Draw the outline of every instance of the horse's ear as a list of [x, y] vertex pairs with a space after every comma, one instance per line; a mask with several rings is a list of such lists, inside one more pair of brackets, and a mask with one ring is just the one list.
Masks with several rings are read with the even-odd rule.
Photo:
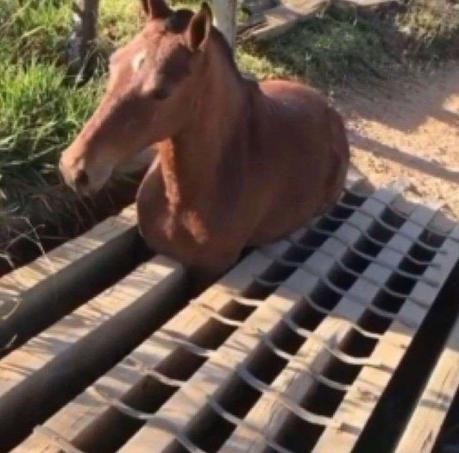
[[145, 13], [148, 17], [152, 19], [159, 18], [164, 18], [170, 15], [171, 11], [167, 5], [164, 0], [141, 0], [142, 5]]
[[203, 2], [200, 11], [195, 14], [192, 18], [189, 24], [188, 28], [186, 32], [187, 36], [187, 40], [189, 48], [193, 51], [202, 50], [205, 46], [209, 37], [212, 25], [212, 12], [209, 6], [206, 2]]

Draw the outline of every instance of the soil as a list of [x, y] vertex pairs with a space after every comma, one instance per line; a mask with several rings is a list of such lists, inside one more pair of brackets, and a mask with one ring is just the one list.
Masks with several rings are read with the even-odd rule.
[[349, 90], [336, 101], [347, 122], [352, 152], [352, 162], [376, 187], [401, 179], [409, 183], [406, 192], [407, 197], [418, 201], [442, 203], [442, 210], [457, 220], [459, 219], [459, 65], [456, 61], [428, 74], [406, 75], [375, 86]]

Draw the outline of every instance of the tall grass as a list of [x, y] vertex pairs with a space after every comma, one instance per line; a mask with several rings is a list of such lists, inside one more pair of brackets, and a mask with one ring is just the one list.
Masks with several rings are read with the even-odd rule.
[[65, 80], [65, 72], [54, 65], [42, 62], [35, 55], [25, 65], [13, 65], [6, 61], [0, 62], [1, 82], [6, 89], [0, 90], [0, 171], [3, 177], [19, 177], [20, 173], [32, 169], [44, 174], [49, 173], [54, 159], [63, 146], [70, 140], [83, 121], [91, 112], [98, 94], [100, 85], [95, 80], [77, 92], [74, 86]]
[[12, 206], [22, 215], [21, 208], [24, 203], [23, 193], [39, 192], [43, 187], [56, 181], [55, 166], [59, 152], [70, 140], [94, 107], [100, 90], [99, 80], [94, 80], [82, 89], [77, 90], [66, 76], [66, 70], [62, 58], [65, 40], [69, 32], [71, 10], [70, 2], [58, 0], [3, 0], [0, 12], [0, 189], [9, 211]]

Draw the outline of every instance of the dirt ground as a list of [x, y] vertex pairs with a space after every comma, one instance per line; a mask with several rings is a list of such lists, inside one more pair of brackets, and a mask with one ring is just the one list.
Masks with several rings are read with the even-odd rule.
[[442, 203], [444, 211], [459, 220], [459, 63], [454, 63], [428, 74], [406, 76], [383, 84], [346, 93], [337, 103], [347, 122], [352, 150], [352, 162], [376, 187], [401, 179], [409, 183], [406, 193], [408, 198]]

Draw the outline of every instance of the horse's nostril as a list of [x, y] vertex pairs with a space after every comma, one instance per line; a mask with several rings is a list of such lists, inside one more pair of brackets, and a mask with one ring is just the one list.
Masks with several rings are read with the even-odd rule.
[[78, 170], [78, 171], [75, 178], [75, 185], [77, 189], [86, 187], [89, 183], [89, 178], [87, 174], [84, 170]]

